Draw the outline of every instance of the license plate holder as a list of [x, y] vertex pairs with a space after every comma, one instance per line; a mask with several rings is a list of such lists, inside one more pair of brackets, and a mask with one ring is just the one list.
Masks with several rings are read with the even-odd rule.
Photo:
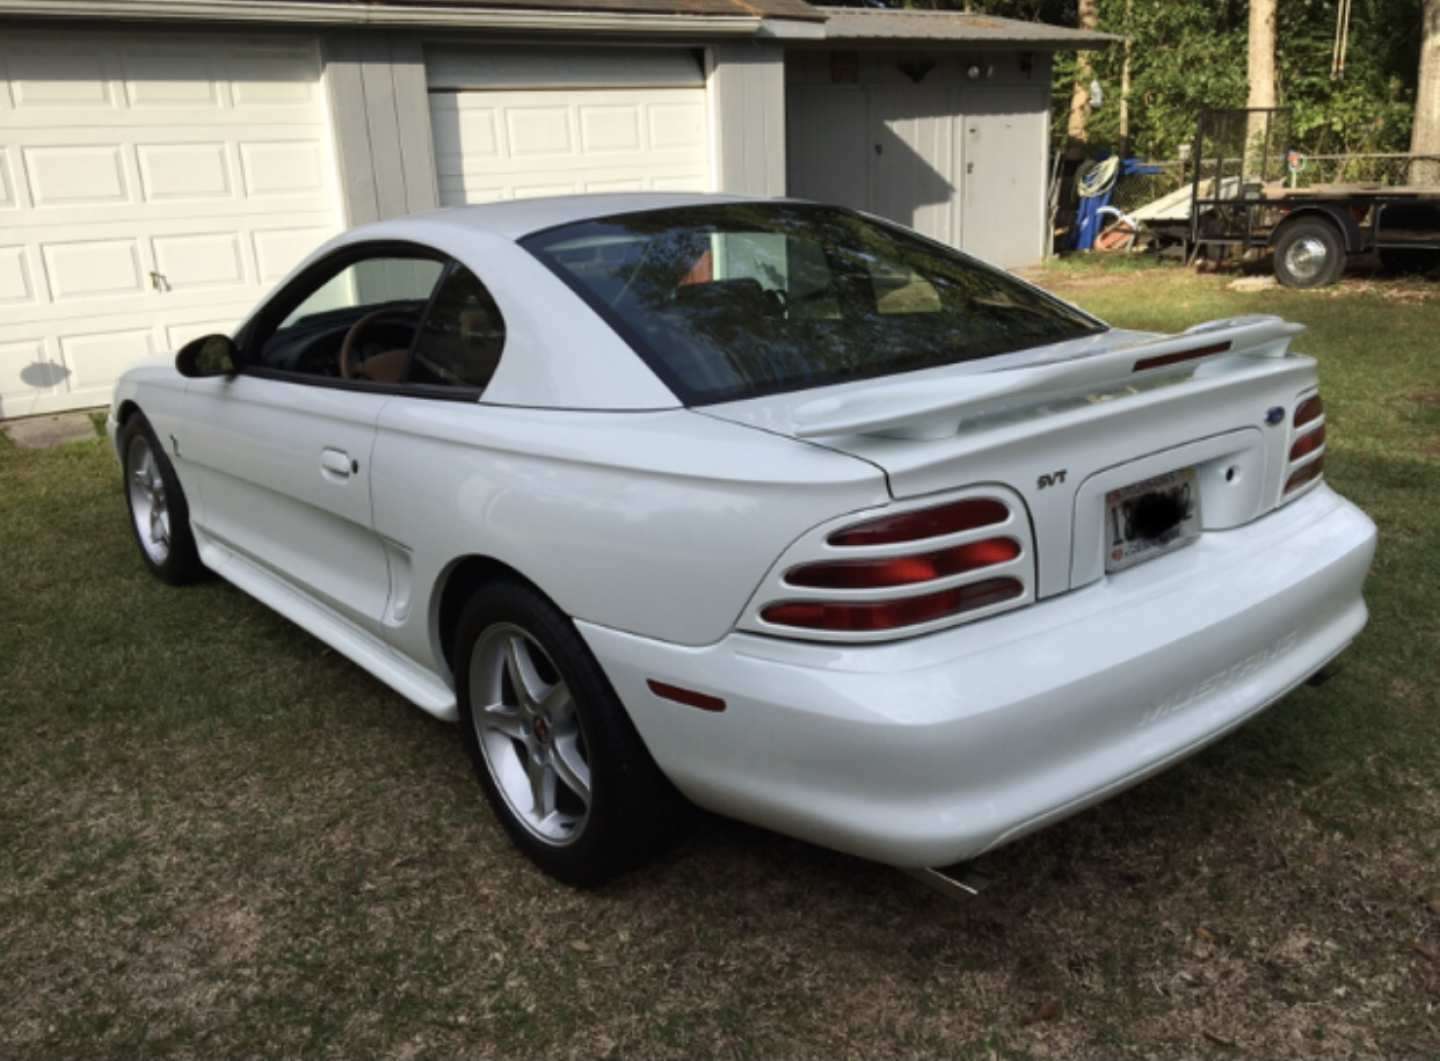
[[1144, 479], [1106, 493], [1105, 518], [1106, 572], [1116, 572], [1168, 553], [1195, 541], [1201, 533], [1200, 499], [1193, 466]]

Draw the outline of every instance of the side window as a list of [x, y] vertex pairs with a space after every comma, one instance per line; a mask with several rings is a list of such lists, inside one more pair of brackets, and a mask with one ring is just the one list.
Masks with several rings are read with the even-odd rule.
[[505, 338], [505, 326], [498, 308], [487, 290], [469, 270], [456, 263], [441, 283], [414, 348], [407, 383], [483, 388], [489, 381], [497, 366]]
[[433, 258], [399, 256], [392, 253], [353, 260], [318, 281], [307, 291], [298, 293], [298, 299], [268, 335], [257, 335], [259, 360], [264, 367], [319, 377], [398, 382], [403, 374], [406, 357], [431, 294], [445, 266]]

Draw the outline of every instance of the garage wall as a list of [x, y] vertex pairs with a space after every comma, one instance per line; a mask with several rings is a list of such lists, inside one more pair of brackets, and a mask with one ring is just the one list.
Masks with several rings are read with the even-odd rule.
[[432, 209], [439, 205], [433, 146], [430, 127], [424, 51], [419, 39], [388, 33], [329, 34], [323, 42], [345, 217], [350, 226]]
[[711, 139], [714, 162], [714, 190], [729, 193], [772, 197], [786, 195], [786, 145], [785, 56], [780, 44], [739, 42], [713, 45], [709, 50], [709, 78]]
[[341, 227], [324, 81], [317, 42], [310, 37], [203, 33], [119, 33], [7, 29], [0, 38], [0, 418], [105, 404], [117, 375], [137, 359], [169, 353], [197, 334], [231, 329], [297, 260]]
[[923, 51], [843, 51], [798, 49], [787, 56], [787, 181], [790, 194], [872, 211], [1007, 268], [1032, 264], [1044, 258], [1046, 242], [1045, 188], [1048, 177], [1049, 58], [1043, 53], [927, 53]]

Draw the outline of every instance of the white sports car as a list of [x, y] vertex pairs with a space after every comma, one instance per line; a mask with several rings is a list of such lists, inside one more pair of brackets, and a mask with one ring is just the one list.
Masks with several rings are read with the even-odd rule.
[[628, 865], [673, 829], [682, 801], [899, 867], [943, 867], [989, 850], [1130, 786], [1229, 731], [1322, 669], [1365, 625], [1362, 585], [1376, 544], [1372, 521], [1322, 482], [1325, 425], [1314, 360], [1288, 351], [1298, 326], [1265, 316], [1213, 322], [1170, 337], [1121, 331], [976, 260], [873, 217], [804, 202], [689, 195], [624, 195], [520, 201], [445, 211], [360, 227], [320, 248], [230, 337], [196, 339], [171, 364], [136, 367], [119, 382], [110, 416], [141, 556], [160, 578], [179, 584], [211, 570], [275, 609], [433, 715], [457, 721], [483, 788], [512, 839], [544, 869], [567, 882], [594, 883]]

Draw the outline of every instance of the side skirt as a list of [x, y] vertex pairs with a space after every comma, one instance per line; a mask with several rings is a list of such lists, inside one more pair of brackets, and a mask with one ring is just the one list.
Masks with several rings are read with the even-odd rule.
[[303, 594], [277, 576], [196, 528], [201, 560], [208, 568], [340, 653], [429, 714], [448, 722], [458, 721], [456, 693], [438, 677], [395, 651], [392, 647]]

